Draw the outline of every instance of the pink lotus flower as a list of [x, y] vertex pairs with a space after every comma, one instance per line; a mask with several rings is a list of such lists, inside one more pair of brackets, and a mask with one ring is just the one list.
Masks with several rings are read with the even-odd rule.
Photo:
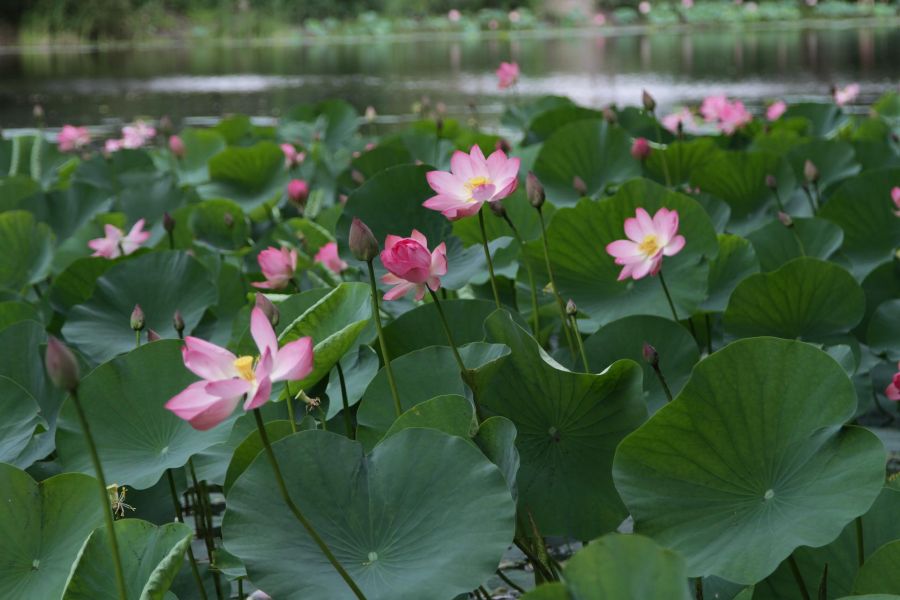
[[680, 126], [683, 131], [694, 128], [696, 124], [693, 115], [688, 108], [684, 107], [677, 112], [664, 116], [661, 121], [662, 126], [672, 133], [677, 134]]
[[123, 136], [122, 141], [122, 147], [129, 149], [134, 149], [142, 147], [156, 135], [156, 129], [142, 121], [138, 121], [130, 125], [123, 127], [122, 132]]
[[900, 216], [900, 187], [893, 187], [891, 191], [891, 197], [893, 202], [898, 210], [895, 211], [895, 215]]
[[120, 139], [109, 139], [105, 141], [104, 147], [104, 151], [108, 154], [114, 153], [124, 148], [124, 140]]
[[766, 118], [770, 121], [776, 121], [784, 114], [787, 109], [787, 104], [783, 100], [779, 100], [767, 106], [766, 114]]
[[860, 86], [856, 83], [852, 83], [843, 88], [835, 88], [833, 92], [834, 101], [840, 107], [853, 102], [859, 94], [860, 90]]
[[167, 402], [165, 407], [181, 418], [188, 421], [195, 429], [206, 430], [216, 426], [231, 415], [242, 397], [246, 398], [243, 407], [245, 411], [252, 410], [268, 402], [274, 382], [300, 380], [311, 372], [313, 364], [312, 338], [305, 337], [287, 344], [279, 349], [275, 332], [269, 320], [260, 308], [254, 308], [251, 313], [251, 334], [260, 353], [259, 357], [247, 356], [237, 357], [228, 350], [198, 338], [187, 336], [182, 351], [184, 365], [203, 380], [191, 384]]
[[298, 204], [303, 204], [307, 200], [310, 191], [308, 183], [304, 180], [300, 179], [293, 179], [288, 183], [287, 190], [288, 199]]
[[306, 156], [305, 152], [298, 152], [292, 144], [284, 143], [280, 146], [285, 158], [285, 164], [288, 169], [300, 164], [305, 160]]
[[515, 84], [518, 80], [520, 72], [518, 64], [514, 62], [501, 62], [496, 71], [496, 75], [498, 80], [498, 89], [504, 89], [510, 87]]
[[451, 160], [451, 172], [432, 171], [427, 174], [428, 184], [438, 194], [423, 203], [426, 208], [439, 211], [450, 220], [454, 220], [476, 214], [484, 202], [498, 201], [510, 195], [517, 187], [520, 162], [519, 158], [508, 158], [502, 150], [495, 150], [486, 160], [479, 146], [474, 144], [469, 154], [459, 151], [455, 152]]
[[58, 149], [62, 152], [68, 152], [80, 149], [90, 143], [90, 131], [85, 127], [77, 127], [70, 125], [64, 125], [57, 136]]
[[345, 270], [348, 266], [346, 262], [340, 259], [338, 252], [338, 247], [336, 242], [329, 242], [320, 248], [314, 257], [314, 261], [322, 264], [335, 273], [340, 273]]
[[731, 102], [723, 95], [718, 95], [705, 98], [700, 108], [700, 113], [707, 122], [712, 122], [716, 123], [721, 131], [730, 135], [739, 128], [752, 120], [752, 116], [746, 109], [742, 102], [738, 100]]
[[642, 137], [639, 137], [634, 140], [630, 150], [631, 156], [637, 160], [643, 161], [647, 159], [651, 153], [651, 147], [648, 140]]
[[398, 236], [388, 235], [385, 242], [385, 248], [380, 255], [382, 263], [389, 272], [382, 277], [382, 282], [395, 286], [383, 296], [385, 300], [393, 300], [403, 297], [411, 290], [415, 290], [415, 300], [420, 300], [424, 297], [426, 285], [431, 291], [437, 291], [440, 287], [440, 277], [447, 273], [446, 247], [443, 242], [436, 247], [433, 252], [429, 252], [427, 240], [419, 231], [413, 230], [409, 238], [402, 238]]
[[252, 286], [262, 289], [284, 289], [291, 280], [297, 268], [297, 251], [292, 249], [269, 247], [259, 253], [257, 259], [266, 282], [252, 282]]
[[[900, 372], [895, 373], [890, 384], [886, 387], [885, 392], [888, 399], [894, 401], [900, 401]], [[898, 364], [898, 368], [900, 368], [900, 364]]]
[[685, 238], [678, 234], [679, 219], [677, 211], [664, 208], [660, 208], [652, 218], [643, 208], [637, 208], [635, 218], [627, 218], [624, 223], [624, 232], [629, 239], [613, 241], [606, 246], [606, 251], [615, 258], [615, 264], [624, 266], [617, 279], [621, 281], [629, 277], [638, 280], [649, 274], [656, 275], [661, 269], [663, 257], [676, 255], [685, 246]]
[[136, 251], [142, 244], [148, 240], [151, 234], [143, 230], [145, 219], [140, 219], [133, 226], [127, 235], [120, 229], [108, 223], [104, 227], [105, 237], [93, 239], [88, 242], [88, 247], [96, 251], [91, 255], [112, 259], [125, 255], [129, 255]]
[[168, 140], [168, 145], [171, 152], [178, 158], [183, 158], [186, 150], [185, 145], [183, 141], [180, 137], [176, 135], [171, 135]]
[[652, 8], [651, 3], [646, 0], [642, 0], [638, 5], [638, 9], [641, 14], [646, 15], [650, 13]]
[[461, 18], [461, 12], [457, 9], [450, 9], [447, 14], [448, 20], [454, 23], [458, 22]]

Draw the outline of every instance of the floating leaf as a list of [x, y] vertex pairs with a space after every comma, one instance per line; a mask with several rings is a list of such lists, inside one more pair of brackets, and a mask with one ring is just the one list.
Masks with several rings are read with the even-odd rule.
[[53, 233], [47, 225], [37, 222], [31, 213], [17, 210], [0, 213], [0, 289], [6, 289], [13, 292], [21, 292], [23, 288], [42, 280], [50, 270], [54, 240]]

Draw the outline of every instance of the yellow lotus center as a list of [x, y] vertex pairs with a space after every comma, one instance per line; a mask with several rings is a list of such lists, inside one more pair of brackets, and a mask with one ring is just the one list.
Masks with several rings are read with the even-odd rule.
[[649, 257], [655, 255], [660, 249], [660, 247], [657, 236], [653, 234], [647, 234], [638, 245], [639, 251]]
[[465, 185], [468, 190], [472, 191], [480, 187], [491, 184], [491, 180], [489, 178], [481, 176], [471, 178], [467, 181]]
[[248, 381], [253, 381], [255, 378], [253, 367], [254, 359], [252, 356], [241, 356], [234, 361], [233, 365], [238, 372], [240, 377]]

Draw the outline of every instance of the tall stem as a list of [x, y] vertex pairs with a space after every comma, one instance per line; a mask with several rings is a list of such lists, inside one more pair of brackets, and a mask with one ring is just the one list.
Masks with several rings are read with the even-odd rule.
[[663, 290], [672, 314], [673, 318], [676, 322], [680, 321], [677, 314], [676, 310], [667, 285], [664, 278], [662, 271], [660, 270], [658, 274]]
[[559, 310], [562, 322], [562, 327], [570, 350], [574, 358], [576, 355], [576, 350], [568, 325], [568, 321], [565, 306], [559, 293], [555, 281], [551, 265], [549, 249], [549, 245], [547, 239], [545, 222], [543, 216], [542, 210], [538, 208], [539, 219], [541, 226], [541, 236], [543, 247], [546, 267], [552, 293], [554, 296]]
[[[664, 176], [666, 184], [666, 187], [671, 187], [671, 180], [667, 163], [667, 160], [664, 151], [661, 150], [661, 160], [663, 168]], [[651, 116], [653, 117], [655, 125], [657, 137], [657, 142], [662, 146], [662, 135], [660, 126], [659, 122], [651, 112]]]
[[223, 599], [221, 582], [218, 571], [213, 568], [215, 549], [215, 542], [213, 536], [212, 512], [206, 487], [202, 482], [198, 481], [192, 459], [188, 459], [188, 466], [193, 486], [198, 499], [197, 506], [199, 512], [195, 515], [195, 519], [198, 515], [203, 523], [203, 529], [204, 539], [207, 551], [210, 568], [213, 578], [216, 595], [219, 600]]
[[575, 338], [582, 361], [583, 366], [586, 373], [590, 373], [590, 369], [587, 358], [582, 339], [577, 327], [576, 315], [571, 315], [571, 322], [573, 337]]
[[673, 396], [657, 362], [657, 364], [651, 365], [663, 389], [667, 399], [667, 402], [671, 402], [673, 400]]
[[286, 405], [290, 423], [292, 433], [297, 433], [297, 427], [296, 423], [295, 410], [293, 404], [294, 399], [293, 395], [289, 393], [286, 400]]
[[815, 201], [812, 195], [809, 190], [809, 186], [803, 185], [805, 186], [801, 186], [804, 192], [811, 210], [812, 212], [812, 216], [815, 216], [817, 212], [817, 206]]
[[[166, 474], [177, 520], [184, 524], [184, 519], [180, 500], [177, 493], [173, 475], [171, 469], [167, 469]], [[202, 600], [207, 600], [207, 596], [191, 545], [189, 543], [187, 550], [192, 573]]]
[[259, 408], [253, 410], [257, 427], [278, 487], [283, 500], [297, 520], [304, 528], [323, 554], [350, 588], [354, 595], [360, 600], [366, 600], [365, 596], [358, 586], [336, 558], [327, 545], [291, 498], [284, 480], [276, 457], [270, 443]]
[[855, 523], [857, 547], [858, 566], [862, 567], [865, 560], [864, 539], [862, 517], [860, 516], [855, 519]]
[[[524, 261], [530, 288], [532, 309], [532, 325], [534, 334], [537, 339], [540, 330], [539, 313], [539, 309], [537, 297], [537, 291], [532, 267], [526, 258]], [[521, 248], [524, 250], [524, 242], [514, 224], [504, 210], [503, 217], [513, 232], [514, 235]]]
[[89, 426], [88, 421], [81, 405], [76, 389], [71, 392], [73, 401], [85, 438], [98, 482], [102, 511], [105, 519], [108, 538], [112, 552], [112, 556], [118, 593], [120, 600], [127, 600], [127, 589], [123, 572], [117, 538], [114, 528], [114, 521], [104, 475], [98, 453]]
[[703, 587], [703, 582], [702, 577], [698, 576], [695, 580], [695, 596], [696, 600], [704, 600]]
[[791, 572], [799, 589], [801, 596], [803, 600], [811, 600], [808, 590], [802, 576], [801, 572], [792, 553], [788, 558], [788, 561]]
[[391, 364], [391, 359], [387, 347], [382, 328], [382, 324], [379, 310], [378, 293], [373, 263], [371, 260], [367, 262], [370, 282], [373, 306], [373, 315], [375, 320], [378, 337], [389, 385], [393, 399], [396, 416], [399, 417], [403, 411]]
[[478, 217], [482, 240], [482, 244], [489, 272], [492, 290], [497, 309], [501, 308], [501, 303], [499, 298], [499, 294], [497, 286], [489, 247], [487, 237], [483, 213], [484, 213], [484, 207], [482, 206], [478, 213]]
[[349, 439], [355, 439], [352, 417], [350, 414], [350, 410], [346, 385], [345, 377], [339, 361], [336, 365], [342, 397], [342, 402], [346, 434]]
[[458, 366], [462, 379], [472, 392], [474, 409], [479, 422], [483, 421], [483, 415], [477, 397], [477, 390], [473, 380], [470, 377], [469, 372], [464, 363], [459, 352], [443, 310], [439, 299], [436, 293], [426, 286], [432, 298], [443, 328]]

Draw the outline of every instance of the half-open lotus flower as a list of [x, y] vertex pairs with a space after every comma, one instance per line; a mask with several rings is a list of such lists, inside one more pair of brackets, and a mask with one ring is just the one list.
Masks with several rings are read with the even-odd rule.
[[203, 379], [190, 385], [167, 402], [165, 407], [181, 418], [188, 421], [195, 429], [204, 430], [214, 427], [229, 417], [243, 398], [243, 409], [248, 411], [259, 407], [269, 400], [273, 382], [300, 380], [311, 372], [313, 364], [312, 338], [306, 337], [291, 342], [279, 348], [275, 332], [268, 318], [260, 308], [254, 308], [251, 313], [250, 331], [259, 352], [258, 356], [236, 356], [226, 349], [198, 338], [187, 336], [182, 350], [184, 366]]
[[520, 162], [519, 158], [510, 158], [501, 150], [496, 150], [486, 159], [478, 145], [474, 145], [468, 154], [457, 150], [451, 159], [451, 171], [431, 171], [426, 176], [430, 186], [437, 194], [423, 203], [426, 208], [439, 211], [451, 221], [476, 214], [484, 202], [498, 201], [510, 195], [517, 187]]
[[615, 264], [624, 266], [617, 279], [621, 281], [629, 277], [638, 280], [649, 274], [656, 275], [661, 269], [664, 256], [674, 256], [685, 246], [685, 238], [677, 233], [679, 225], [678, 211], [660, 208], [652, 218], [643, 208], [637, 208], [635, 217], [626, 219], [624, 223], [624, 232], [629, 239], [613, 241], [606, 246], [606, 251], [615, 258]]
[[446, 245], [442, 241], [433, 252], [429, 252], [427, 238], [417, 230], [413, 230], [409, 238], [402, 238], [398, 236], [388, 235], [385, 242], [385, 247], [380, 256], [383, 265], [390, 272], [382, 277], [382, 282], [395, 286], [383, 296], [385, 300], [394, 300], [404, 296], [410, 291], [415, 289], [415, 300], [421, 300], [424, 296], [427, 287], [436, 292], [440, 287], [440, 277], [447, 273]]

